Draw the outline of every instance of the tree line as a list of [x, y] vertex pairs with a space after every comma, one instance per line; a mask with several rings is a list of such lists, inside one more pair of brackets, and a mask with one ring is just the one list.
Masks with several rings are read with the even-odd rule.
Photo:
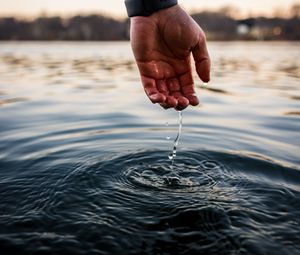
[[[30, 21], [11, 17], [0, 18], [0, 40], [76, 40], [80, 41], [84, 40], [88, 41], [129, 40], [129, 19], [119, 20], [109, 17], [101, 15], [94, 15], [82, 16], [78, 15], [70, 18], [54, 17], [40, 17]], [[192, 16], [195, 20], [204, 30], [209, 40], [300, 40], [300, 6], [294, 6], [290, 17], [279, 17], [275, 18], [259, 17], [244, 19], [238, 19], [234, 18], [229, 9], [223, 9], [219, 11], [208, 11], [192, 14]]]

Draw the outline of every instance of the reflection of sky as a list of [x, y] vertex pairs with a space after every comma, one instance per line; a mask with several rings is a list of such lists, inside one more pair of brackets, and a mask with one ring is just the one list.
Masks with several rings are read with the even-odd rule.
[[[0, 15], [16, 14], [29, 15], [33, 15], [40, 14], [41, 12], [65, 14], [71, 14], [85, 12], [103, 12], [112, 14], [118, 16], [125, 16], [124, 0], [111, 0], [107, 1], [95, 0], [89, 0], [85, 1], [79, 0], [22, 0], [0, 0]], [[299, 0], [263, 0], [265, 1], [257, 0], [248, 1], [232, 0], [216, 0], [212, 1], [202, 0], [181, 0], [180, 3], [189, 10], [195, 10], [205, 8], [215, 8], [226, 5], [234, 5], [240, 8], [240, 9], [244, 14], [251, 13], [264, 13], [268, 14], [280, 6], [284, 9], [287, 9], [289, 5], [299, 2]]]
[[[170, 127], [176, 131], [177, 115], [174, 111], [165, 111], [150, 103], [143, 91], [129, 42], [1, 42], [0, 48], [0, 161], [3, 156], [33, 158], [55, 152], [77, 149], [81, 151], [90, 146], [97, 148], [117, 146], [120, 151], [120, 142], [129, 151], [136, 142], [138, 148], [158, 149], [165, 144], [166, 131], [165, 122], [169, 121]], [[200, 80], [195, 76], [196, 83], [201, 103], [199, 107], [191, 107], [184, 112], [183, 134], [179, 149], [189, 146], [197, 146], [221, 150], [250, 151], [269, 157], [287, 162], [299, 164], [300, 96], [300, 42], [209, 42], [209, 49], [213, 62], [211, 82], [202, 88]], [[32, 143], [38, 144], [35, 148]]]

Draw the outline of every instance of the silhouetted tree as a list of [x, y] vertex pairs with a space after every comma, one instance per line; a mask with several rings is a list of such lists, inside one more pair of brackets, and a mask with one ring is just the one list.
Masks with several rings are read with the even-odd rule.
[[[0, 40], [125, 40], [129, 39], [129, 19], [122, 20], [118, 20], [100, 15], [90, 15], [88, 16], [76, 16], [66, 19], [59, 17], [41, 17], [32, 21], [18, 20], [12, 17], [6, 18], [0, 18]], [[237, 39], [250, 40], [256, 39], [273, 40], [300, 40], [300, 5], [294, 5], [290, 11], [291, 18], [267, 18], [263, 17], [238, 20], [234, 18], [235, 8], [229, 6], [221, 8], [219, 12], [211, 12], [207, 11], [191, 15], [195, 20], [205, 30], [208, 39], [215, 40], [233, 40]], [[237, 33], [238, 29], [241, 25], [247, 28], [245, 31], [250, 31], [245, 34], [241, 35]]]
[[203, 13], [193, 14], [192, 16], [199, 25], [206, 31], [208, 38], [212, 38], [218, 40], [226, 40], [233, 39], [236, 37], [236, 33], [237, 21], [230, 17], [225, 15], [225, 14], [218, 12], [201, 12]]

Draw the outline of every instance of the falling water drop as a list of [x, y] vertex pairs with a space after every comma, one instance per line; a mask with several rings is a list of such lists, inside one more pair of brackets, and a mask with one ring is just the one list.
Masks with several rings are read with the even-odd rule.
[[174, 141], [174, 144], [173, 149], [169, 156], [169, 158], [172, 162], [172, 166], [173, 166], [175, 158], [176, 158], [177, 152], [177, 147], [179, 143], [180, 138], [182, 129], [182, 121], [183, 117], [182, 116], [182, 112], [180, 111], [178, 111], [179, 117], [179, 125], [177, 135]]
[[[171, 138], [168, 134], [166, 137], [167, 140], [170, 140]], [[166, 123], [166, 127], [169, 127], [169, 123], [167, 121]]]

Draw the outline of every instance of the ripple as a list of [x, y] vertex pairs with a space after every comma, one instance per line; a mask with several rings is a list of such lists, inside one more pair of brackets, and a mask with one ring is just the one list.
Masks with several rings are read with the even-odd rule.
[[223, 89], [217, 88], [205, 87], [201, 88], [207, 90], [211, 92], [223, 94], [227, 94], [230, 95], [231, 93]]
[[122, 179], [127, 182], [132, 184], [134, 188], [146, 188], [162, 190], [171, 190], [175, 192], [197, 192], [198, 188], [202, 189], [206, 187], [211, 187], [217, 183], [208, 173], [210, 170], [215, 172], [219, 171], [223, 168], [215, 162], [209, 160], [205, 160], [198, 162], [194, 162], [194, 164], [186, 164], [188, 161], [188, 157], [182, 157], [178, 159], [175, 166], [171, 166], [169, 161], [163, 158], [157, 157], [151, 153], [149, 156], [145, 155], [136, 158], [126, 162], [129, 166], [124, 170]]
[[298, 115], [300, 115], [300, 111], [288, 111], [290, 112], [285, 112], [284, 115], [300, 116]]
[[[101, 158], [87, 154], [81, 155], [73, 162], [50, 158], [39, 159], [31, 162], [11, 162], [9, 168], [17, 170], [14, 175], [1, 178], [0, 189], [0, 225], [0, 247], [9, 254], [22, 251], [29, 254], [39, 251], [44, 254], [58, 253], [75, 254], [236, 254], [242, 253], [247, 254], [263, 254], [267, 250], [279, 255], [284, 251], [294, 255], [298, 253], [300, 240], [297, 234], [300, 224], [300, 193], [299, 189], [300, 173], [298, 169], [284, 166], [270, 160], [253, 155], [208, 151], [182, 151], [172, 166], [167, 157], [168, 151], [137, 151], [121, 155], [102, 154]], [[9, 163], [1, 165], [4, 169]]]
[[29, 100], [30, 99], [24, 98], [17, 98], [1, 99], [0, 97], [0, 107], [3, 106], [7, 106], [5, 105], [12, 104], [21, 102], [25, 102]]

